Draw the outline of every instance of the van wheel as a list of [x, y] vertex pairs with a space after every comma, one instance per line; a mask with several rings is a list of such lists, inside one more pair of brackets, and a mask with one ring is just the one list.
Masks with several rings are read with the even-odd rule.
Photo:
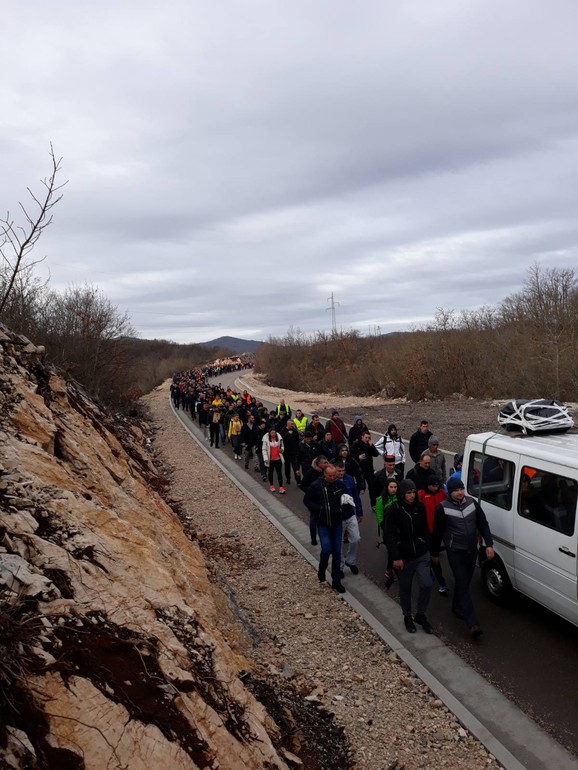
[[502, 562], [496, 557], [493, 559], [486, 559], [481, 566], [483, 588], [486, 595], [494, 603], [503, 605], [508, 603], [512, 597], [513, 589], [506, 570]]

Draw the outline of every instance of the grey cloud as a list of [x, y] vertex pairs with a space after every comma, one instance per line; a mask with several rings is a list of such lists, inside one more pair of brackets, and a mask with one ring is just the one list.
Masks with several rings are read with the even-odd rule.
[[[11, 73], [3, 92], [1, 207], [14, 209], [26, 188], [46, 173], [48, 141], [64, 156], [64, 176], [71, 180], [41, 247], [55, 287], [91, 280], [132, 317], [141, 334], [190, 342], [249, 329], [253, 338], [284, 334], [290, 325], [310, 331], [331, 326], [326, 300], [332, 290], [339, 303], [338, 324], [365, 330], [369, 324], [410, 326], [415, 320], [432, 318], [437, 307], [472, 307], [493, 303], [519, 288], [531, 261], [574, 266], [578, 239], [574, 209], [578, 176], [578, 110], [575, 44], [578, 5], [562, 0], [554, 12], [536, 0], [476, 0], [466, 7], [453, 1], [351, 4], [342, 0], [287, 4], [280, 1], [212, 4], [171, 0], [164, 6], [145, 0], [136, 15], [129, 0], [100, 4], [98, 15], [69, 0], [51, 6], [32, 0], [5, 13], [5, 42], [0, 60]], [[26, 29], [29, 55], [23, 56], [18, 34]]]

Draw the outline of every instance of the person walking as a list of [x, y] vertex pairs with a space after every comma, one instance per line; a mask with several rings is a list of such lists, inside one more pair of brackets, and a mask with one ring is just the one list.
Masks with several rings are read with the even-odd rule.
[[235, 460], [240, 460], [242, 449], [241, 445], [243, 424], [238, 414], [234, 413], [229, 420], [229, 424], [227, 432], [228, 439], [231, 443]]
[[355, 514], [355, 508], [343, 481], [337, 479], [337, 469], [332, 465], [327, 465], [323, 472], [323, 477], [313, 482], [304, 496], [304, 503], [313, 514], [316, 520], [321, 549], [318, 571], [318, 580], [323, 583], [326, 579], [326, 573], [330, 556], [332, 560], [331, 571], [333, 589], [340, 593], [344, 593], [346, 589], [341, 582], [341, 563], [343, 532], [343, 521], [346, 507], [352, 507]]
[[430, 470], [435, 473], [442, 485], [445, 484], [447, 477], [445, 456], [439, 448], [439, 439], [433, 434], [428, 440], [428, 452], [430, 456]]
[[338, 444], [347, 442], [348, 434], [345, 424], [341, 419], [338, 411], [334, 409], [331, 414], [331, 419], [326, 423], [325, 430], [331, 432], [333, 440]]
[[299, 450], [300, 438], [297, 429], [295, 428], [293, 420], [289, 419], [287, 422], [286, 427], [281, 430], [281, 435], [283, 439], [284, 451], [285, 478], [287, 486], [291, 484], [291, 476], [293, 471], [297, 485], [299, 484], [300, 478]]
[[354, 503], [354, 507], [347, 506], [345, 510], [343, 524], [344, 537], [347, 542], [347, 547], [345, 555], [342, 559], [341, 566], [342, 572], [346, 565], [355, 576], [359, 573], [359, 569], [357, 565], [357, 556], [360, 540], [360, 530], [359, 525], [363, 519], [363, 509], [356, 483], [352, 476], [346, 473], [345, 463], [339, 459], [335, 464], [337, 471], [337, 478], [343, 481]]
[[219, 406], [211, 406], [211, 415], [209, 420], [209, 424], [210, 446], [212, 447], [219, 448], [219, 441], [221, 437], [221, 433], [220, 431], [223, 418], [223, 412]]
[[405, 478], [414, 482], [417, 489], [426, 489], [428, 485], [428, 481], [431, 474], [430, 465], [431, 461], [431, 457], [428, 450], [424, 450], [419, 460], [414, 467], [408, 471]]
[[[447, 498], [446, 492], [441, 485], [436, 473], [431, 473], [428, 482], [427, 488], [418, 490], [418, 498], [420, 502], [424, 504], [430, 538], [433, 533], [435, 513], [436, 506]], [[435, 564], [432, 559], [431, 569], [433, 578], [438, 582], [438, 592], [443, 595], [447, 595], [449, 590], [443, 575], [441, 564], [438, 559]]]
[[393, 456], [398, 477], [403, 479], [405, 472], [405, 448], [402, 440], [398, 433], [395, 423], [390, 423], [384, 436], [377, 441], [376, 447], [382, 456]]
[[282, 458], [284, 450], [283, 439], [274, 428], [271, 428], [263, 438], [262, 445], [262, 451], [264, 463], [268, 470], [268, 478], [270, 486], [270, 490], [273, 494], [277, 491], [273, 481], [274, 473], [276, 472], [278, 481], [280, 494], [285, 494], [285, 489], [283, 485], [283, 477]]
[[[385, 518], [387, 514], [387, 510], [393, 505], [398, 503], [398, 481], [395, 477], [391, 477], [387, 481], [382, 493], [376, 498], [376, 516], [378, 527], [378, 535], [381, 541], [378, 546], [382, 543], [386, 546], [385, 535]], [[393, 558], [386, 545], [387, 555], [387, 560], [385, 574], [385, 582], [386, 590], [389, 590], [395, 581], [395, 572], [393, 568]]]
[[[301, 482], [301, 490], [306, 493], [311, 485], [316, 481], [322, 478], [325, 469], [329, 464], [328, 459], [322, 455], [317, 455], [312, 461], [310, 468], [303, 474]], [[309, 521], [311, 545], [317, 546], [317, 524], [315, 514], [309, 507], [304, 496], [303, 501], [309, 512]]]
[[432, 433], [429, 429], [429, 424], [428, 420], [424, 419], [421, 422], [419, 427], [410, 438], [409, 451], [411, 457], [414, 463], [418, 463], [423, 452], [428, 449], [428, 443]]
[[366, 430], [357, 441], [351, 446], [350, 451], [351, 455], [359, 464], [366, 483], [370, 499], [370, 504], [373, 510], [375, 509], [376, 499], [376, 485], [374, 479], [374, 458], [379, 456], [379, 452], [373, 444], [370, 432]]
[[[431, 634], [433, 629], [426, 616], [432, 588], [430, 572], [429, 534], [425, 508], [417, 499], [417, 490], [413, 481], [406, 479], [399, 484], [398, 503], [390, 506], [385, 517], [385, 537], [387, 548], [393, 559], [393, 567], [396, 572], [399, 583], [399, 597], [405, 625], [408, 632], [416, 633], [416, 622], [426, 633]], [[414, 618], [412, 611], [412, 587], [414, 576], [417, 577], [419, 588], [417, 602], [417, 611]]]
[[480, 626], [470, 593], [470, 584], [475, 568], [478, 552], [478, 532], [485, 543], [485, 554], [488, 559], [494, 559], [493, 541], [487, 519], [479, 503], [472, 497], [466, 495], [463, 480], [453, 477], [447, 483], [448, 498], [437, 506], [434, 513], [434, 528], [431, 551], [433, 564], [439, 564], [439, 556], [442, 540], [445, 545], [449, 564], [455, 581], [452, 609], [455, 615], [466, 622], [472, 639], [478, 640], [483, 632]]

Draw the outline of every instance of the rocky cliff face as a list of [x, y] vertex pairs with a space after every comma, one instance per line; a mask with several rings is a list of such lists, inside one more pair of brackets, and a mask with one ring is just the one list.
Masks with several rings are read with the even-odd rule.
[[153, 490], [158, 475], [145, 448], [145, 435], [128, 424], [110, 424], [103, 412], [76, 387], [42, 365], [42, 351], [0, 325], [0, 767], [21, 768], [172, 770], [195, 768], [286, 768], [275, 723], [243, 685], [244, 658], [230, 649], [217, 628], [217, 611], [199, 547], [185, 536], [176, 515]]

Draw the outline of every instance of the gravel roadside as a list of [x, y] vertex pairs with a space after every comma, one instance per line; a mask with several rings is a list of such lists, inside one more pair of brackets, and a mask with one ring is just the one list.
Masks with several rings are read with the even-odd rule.
[[[456, 718], [328, 585], [319, 583], [315, 573], [258, 510], [192, 440], [171, 412], [167, 383], [143, 399], [150, 412], [154, 431], [153, 450], [170, 477], [169, 497], [175, 502], [186, 530], [200, 542], [213, 583], [229, 597], [228, 603], [217, 590], [223, 609], [223, 630], [231, 646], [248, 656], [254, 671], [266, 672], [280, 690], [290, 687], [305, 701], [334, 714], [351, 748], [351, 760], [336, 766], [330, 758], [330, 745], [325, 766], [337, 770], [349, 766], [367, 770], [394, 770], [437, 767], [454, 768], [500, 768], [499, 763], [459, 723]], [[237, 626], [232, 617], [242, 618]]]

